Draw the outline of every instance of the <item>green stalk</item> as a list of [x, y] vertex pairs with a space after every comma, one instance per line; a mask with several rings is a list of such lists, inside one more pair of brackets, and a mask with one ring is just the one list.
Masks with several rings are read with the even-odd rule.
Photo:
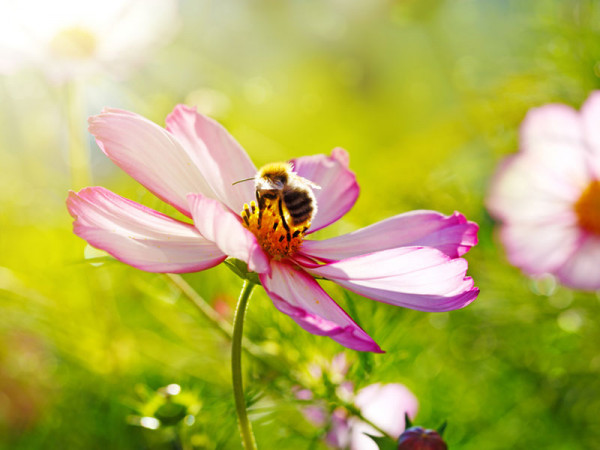
[[243, 389], [243, 385], [241, 365], [243, 326], [248, 301], [255, 285], [251, 281], [245, 280], [238, 302], [234, 318], [231, 359], [232, 377], [234, 396], [239, 428], [242, 440], [243, 446], [246, 450], [254, 450], [257, 448], [251, 425], [247, 413]]

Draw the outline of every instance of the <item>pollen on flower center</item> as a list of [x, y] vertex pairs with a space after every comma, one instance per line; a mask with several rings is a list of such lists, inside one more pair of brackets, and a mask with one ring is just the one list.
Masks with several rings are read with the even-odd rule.
[[574, 207], [578, 220], [579, 226], [589, 232], [600, 235], [600, 181], [596, 180], [589, 185], [575, 204]]
[[249, 204], [245, 204], [241, 216], [243, 220], [243, 225], [254, 234], [264, 251], [276, 260], [291, 256], [297, 252], [301, 247], [304, 234], [309, 227], [310, 223], [303, 224], [300, 226], [293, 226], [289, 216], [284, 212], [287, 217], [282, 218], [276, 201], [268, 202], [267, 201], [261, 212], [254, 201]]

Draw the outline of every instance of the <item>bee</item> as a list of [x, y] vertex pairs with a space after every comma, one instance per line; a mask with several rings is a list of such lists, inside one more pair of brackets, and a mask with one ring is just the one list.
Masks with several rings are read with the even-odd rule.
[[[258, 171], [254, 178], [256, 194], [256, 203], [258, 207], [258, 228], [261, 229], [261, 221], [265, 210], [277, 209], [273, 213], [278, 215], [281, 220], [281, 224], [289, 236], [292, 228], [294, 237], [307, 230], [317, 211], [317, 206], [313, 189], [320, 189], [319, 186], [293, 172], [291, 164], [279, 162], [267, 164]], [[253, 179], [249, 178], [239, 182]]]

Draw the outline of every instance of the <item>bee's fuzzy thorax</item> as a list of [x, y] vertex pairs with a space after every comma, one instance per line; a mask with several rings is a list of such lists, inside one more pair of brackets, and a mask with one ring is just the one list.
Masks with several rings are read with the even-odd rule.
[[316, 200], [312, 190], [320, 188], [310, 181], [293, 172], [293, 167], [290, 163], [279, 162], [267, 164], [260, 169], [255, 176], [256, 202], [244, 205], [242, 216], [246, 228], [253, 232], [264, 250], [276, 259], [292, 256], [300, 247], [304, 234], [309, 227], [317, 209]]

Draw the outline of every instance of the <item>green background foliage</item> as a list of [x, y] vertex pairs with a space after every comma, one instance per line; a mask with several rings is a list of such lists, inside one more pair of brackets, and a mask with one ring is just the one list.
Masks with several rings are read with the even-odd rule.
[[[411, 209], [434, 209], [449, 214], [457, 209], [480, 224], [480, 244], [469, 253], [470, 273], [482, 291], [477, 301], [463, 310], [433, 314], [392, 307], [349, 294], [331, 283], [322, 284], [387, 352], [377, 356], [345, 351], [352, 364], [348, 377], [358, 388], [376, 382], [404, 382], [421, 402], [415, 424], [434, 428], [447, 419], [446, 439], [451, 449], [590, 449], [600, 441], [600, 356], [599, 295], [566, 289], [547, 279], [532, 281], [508, 265], [483, 202], [497, 162], [518, 148], [518, 126], [529, 108], [558, 101], [578, 107], [600, 82], [600, 5], [586, 0], [403, 1], [186, 1], [181, 2], [181, 27], [175, 37], [129, 78], [118, 80], [104, 73], [65, 85], [52, 84], [35, 68], [0, 77], [0, 448], [56, 448], [239, 448], [229, 371], [229, 344], [164, 275], [144, 273], [113, 260], [91, 265], [84, 257], [85, 243], [71, 232], [71, 221], [64, 202], [72, 183], [68, 161], [70, 106], [77, 91], [76, 130], [85, 130], [85, 119], [107, 105], [132, 110], [160, 124], [176, 103], [197, 104], [226, 126], [258, 165], [346, 147], [362, 190], [357, 205], [340, 222], [318, 234], [321, 238], [346, 232]], [[268, 367], [248, 356], [244, 361], [251, 418], [260, 448], [323, 448], [321, 430], [303, 419], [293, 393], [293, 379], [303, 380], [330, 402], [336, 401], [324, 384], [309, 377], [309, 366], [346, 350], [329, 339], [308, 334], [276, 310], [260, 286], [250, 301], [245, 334], [281, 368]], [[242, 281], [221, 266], [183, 277], [229, 321]], [[169, 209], [112, 164], [89, 138], [94, 183], [167, 213]], [[140, 417], [177, 417], [184, 410], [184, 420], [155, 430], [141, 426]], [[173, 397], [164, 394], [165, 385], [179, 384], [183, 392]]]

